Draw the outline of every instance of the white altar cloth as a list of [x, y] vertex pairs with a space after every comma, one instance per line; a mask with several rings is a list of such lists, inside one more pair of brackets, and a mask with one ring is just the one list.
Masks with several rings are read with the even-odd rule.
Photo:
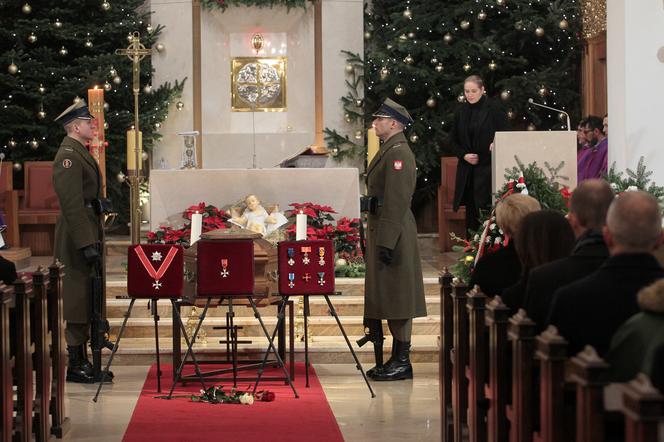
[[290, 210], [289, 204], [307, 202], [330, 206], [337, 212], [335, 218], [345, 217], [354, 218], [359, 217], [359, 171], [355, 168], [272, 168], [268, 169], [203, 169], [181, 170], [150, 170], [150, 229], [154, 230], [163, 225], [178, 227], [183, 224], [182, 213], [187, 207], [203, 202], [220, 207], [238, 202], [250, 194], [256, 194], [264, 205], [278, 204], [281, 211]]

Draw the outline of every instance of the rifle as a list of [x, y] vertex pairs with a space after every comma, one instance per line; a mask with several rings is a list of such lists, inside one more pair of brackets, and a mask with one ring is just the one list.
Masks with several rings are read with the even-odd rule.
[[[103, 347], [112, 350], [114, 346], [108, 339], [108, 334], [110, 330], [110, 326], [106, 316], [105, 287], [105, 280], [103, 272], [103, 260], [98, 260], [94, 265], [94, 274], [91, 281], [92, 289], [91, 339], [92, 361], [95, 382], [101, 380], [102, 366], [101, 354]], [[101, 257], [103, 257], [103, 245], [99, 242], [94, 245]]]
[[364, 318], [363, 322], [365, 329], [365, 336], [356, 341], [357, 345], [361, 347], [371, 340], [374, 346], [374, 352], [376, 364], [376, 368], [381, 368], [383, 365], [383, 345], [384, 339], [381, 320], [379, 319]]

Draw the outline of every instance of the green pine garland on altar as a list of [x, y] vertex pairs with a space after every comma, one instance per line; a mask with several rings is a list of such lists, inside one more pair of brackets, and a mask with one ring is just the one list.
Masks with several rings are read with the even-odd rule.
[[276, 6], [285, 6], [289, 11], [293, 8], [306, 8], [307, 0], [201, 0], [201, 5], [206, 9], [218, 9], [223, 12], [230, 6], [242, 6], [264, 8], [272, 8]]
[[647, 192], [654, 196], [659, 201], [660, 207], [664, 208], [664, 187], [656, 185], [651, 179], [653, 172], [647, 170], [643, 155], [639, 160], [636, 170], [626, 169], [624, 177], [622, 172], [615, 171], [615, 161], [612, 165], [606, 177], [615, 193], [619, 194], [625, 191], [642, 190]]

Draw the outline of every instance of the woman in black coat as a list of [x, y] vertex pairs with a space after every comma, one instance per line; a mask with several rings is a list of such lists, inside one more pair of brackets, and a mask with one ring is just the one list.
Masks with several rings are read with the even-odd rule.
[[496, 131], [507, 131], [509, 127], [506, 114], [499, 104], [495, 103], [484, 95], [485, 91], [482, 78], [474, 74], [464, 80], [464, 95], [466, 100], [456, 112], [450, 135], [450, 141], [455, 154], [459, 160], [456, 174], [455, 195], [453, 207], [456, 212], [461, 204], [466, 206], [466, 229], [476, 231], [479, 227], [479, 209], [489, 209], [491, 205], [491, 152]]

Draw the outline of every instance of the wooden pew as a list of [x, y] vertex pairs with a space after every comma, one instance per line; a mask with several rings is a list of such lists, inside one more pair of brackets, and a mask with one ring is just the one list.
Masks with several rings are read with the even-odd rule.
[[458, 158], [454, 157], [441, 157], [441, 183], [438, 189], [438, 217], [439, 239], [439, 248], [441, 252], [451, 251], [453, 243], [449, 234], [452, 232], [465, 239], [466, 235], [465, 206], [461, 206], [457, 212], [453, 212], [453, 206], [455, 187], [456, 173]]
[[32, 442], [33, 410], [33, 402], [34, 398], [32, 368], [32, 348], [30, 332], [30, 301], [33, 296], [32, 283], [26, 276], [14, 281], [15, 301], [15, 321], [14, 328], [16, 332], [16, 349], [14, 378], [17, 389], [16, 413], [14, 429], [14, 440], [24, 442]]
[[49, 267], [48, 304], [48, 326], [51, 340], [50, 347], [50, 354], [52, 365], [52, 376], [50, 405], [51, 425], [51, 433], [60, 439], [68, 432], [70, 425], [70, 421], [67, 417], [64, 403], [66, 375], [66, 346], [64, 334], [65, 330], [65, 325], [63, 313], [62, 284], [62, 279], [64, 275], [64, 266], [57, 260]]
[[495, 296], [486, 306], [486, 322], [489, 329], [489, 369], [488, 384], [485, 388], [485, 395], [489, 403], [488, 422], [488, 441], [493, 442], [507, 442], [509, 437], [508, 428], [508, 423], [505, 412], [508, 401], [510, 380], [509, 373], [508, 346], [509, 347], [507, 332], [509, 323], [510, 309], [502, 301], [501, 296]]
[[34, 350], [34, 366], [36, 382], [34, 409], [34, 429], [37, 441], [41, 442], [49, 439], [51, 435], [50, 412], [52, 363], [50, 355], [51, 338], [48, 323], [47, 293], [49, 284], [48, 273], [40, 266], [32, 275], [33, 290], [31, 323], [33, 332]]
[[452, 283], [453, 277], [446, 267], [439, 279], [441, 285], [440, 294], [440, 335], [441, 339], [439, 353], [439, 388], [441, 407], [441, 438], [443, 442], [451, 442], [453, 438], [452, 405], [452, 375], [451, 352], [453, 345], [453, 328]]
[[13, 247], [18, 247], [20, 244], [19, 237], [18, 214], [18, 194], [13, 185], [13, 163], [9, 162], [3, 162], [0, 167], [0, 209], [3, 213], [4, 218], [7, 228], [3, 233], [3, 237], [7, 245]]
[[487, 357], [485, 307], [487, 297], [476, 286], [467, 294], [468, 330], [468, 340], [469, 356], [465, 374], [468, 382], [468, 418], [469, 442], [483, 442], [487, 440], [486, 412], [484, 389], [486, 381], [486, 361]]
[[60, 213], [59, 202], [52, 183], [52, 161], [25, 161], [24, 166], [24, 184], [23, 197], [19, 199], [19, 205], [18, 220], [21, 233], [21, 246], [30, 247], [33, 255], [40, 256], [53, 254], [55, 224]]
[[557, 329], [553, 326], [549, 326], [545, 331], [536, 337], [536, 351], [535, 356], [540, 362], [540, 408], [540, 430], [534, 433], [533, 442], [564, 442], [564, 431], [565, 427], [564, 416], [565, 367], [567, 344], [566, 340], [558, 334]]
[[0, 283], [0, 442], [11, 442], [13, 430], [13, 395], [12, 362], [10, 346], [10, 335], [9, 313], [10, 307], [14, 302], [14, 293], [13, 288]]
[[623, 403], [622, 410], [625, 415], [625, 434], [627, 442], [645, 442], [657, 440], [659, 423], [664, 421], [664, 395], [654, 387], [647, 376], [643, 374], [639, 374], [635, 379], [623, 386]]
[[583, 351], [571, 358], [570, 371], [570, 380], [576, 384], [576, 441], [599, 442], [604, 441], [603, 410], [603, 392], [606, 382], [602, 380], [602, 375], [606, 372], [608, 365], [598, 355], [592, 347], [587, 346]]
[[453, 283], [451, 296], [453, 307], [453, 339], [452, 360], [452, 407], [453, 413], [454, 435], [453, 440], [456, 442], [462, 442], [464, 439], [463, 435], [467, 420], [467, 405], [468, 384], [466, 376], [466, 366], [468, 362], [468, 320], [465, 306], [468, 287], [459, 283]]
[[531, 440], [533, 431], [533, 393], [532, 389], [533, 381], [533, 362], [535, 339], [535, 324], [526, 314], [525, 310], [521, 309], [509, 320], [510, 326], [508, 333], [509, 338], [512, 342], [512, 391], [511, 404], [507, 406], [507, 417], [510, 423], [510, 442], [527, 442]]

